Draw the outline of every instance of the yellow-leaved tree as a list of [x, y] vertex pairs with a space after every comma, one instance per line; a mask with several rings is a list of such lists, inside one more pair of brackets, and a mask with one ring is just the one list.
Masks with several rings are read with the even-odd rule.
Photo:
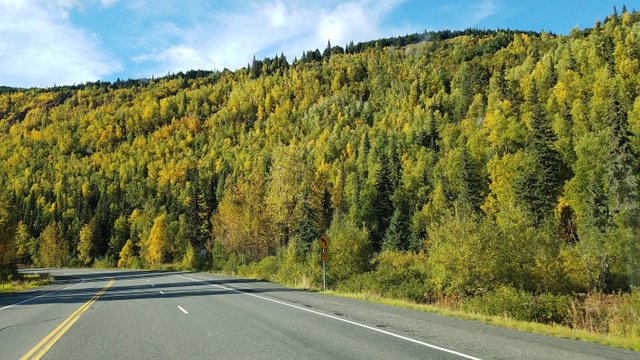
[[133, 247], [133, 243], [131, 239], [128, 239], [120, 252], [119, 256], [119, 260], [117, 266], [120, 268], [130, 268], [135, 258], [135, 255]]
[[167, 215], [163, 213], [155, 218], [149, 237], [146, 242], [145, 250], [143, 255], [146, 264], [150, 266], [156, 266], [161, 264], [164, 262], [165, 256], [170, 249], [170, 244], [167, 238]]
[[78, 259], [85, 265], [89, 265], [92, 259], [93, 245], [93, 241], [95, 226], [95, 221], [92, 220], [81, 228], [79, 236], [79, 242], [77, 247], [78, 253]]
[[47, 267], [61, 267], [67, 265], [69, 256], [69, 252], [67, 244], [63, 239], [59, 225], [54, 221], [48, 225], [40, 236], [39, 265]]

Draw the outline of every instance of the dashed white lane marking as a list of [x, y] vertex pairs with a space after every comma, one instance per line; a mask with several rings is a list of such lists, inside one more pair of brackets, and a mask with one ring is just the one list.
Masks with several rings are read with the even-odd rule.
[[180, 306], [177, 306], [177, 308], [181, 310], [184, 314], [189, 314], [185, 309]]
[[174, 275], [176, 276], [220, 288], [229, 291], [235, 292], [263, 300], [275, 303], [293, 308], [318, 315], [354, 325], [360, 327], [387, 335], [437, 350], [455, 355], [472, 360], [481, 360], [481, 359], [449, 349], [438, 346], [414, 339], [397, 334], [364, 324], [327, 314], [288, 303], [254, 294], [244, 292], [240, 290], [217, 284], [212, 284], [198, 279], [180, 275]]

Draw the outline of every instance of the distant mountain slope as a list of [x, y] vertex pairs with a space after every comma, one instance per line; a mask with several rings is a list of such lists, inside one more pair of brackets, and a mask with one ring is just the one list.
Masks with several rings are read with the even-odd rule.
[[[48, 89], [0, 89], [0, 188], [8, 214], [5, 227], [15, 224], [16, 236], [6, 236], [16, 247], [17, 262], [44, 265], [88, 265], [97, 260], [116, 266], [156, 266], [172, 262], [189, 266], [228, 267], [277, 255], [302, 269], [317, 256], [315, 241], [326, 230], [334, 240], [332, 283], [337, 284], [376, 268], [382, 250], [419, 252], [427, 272], [419, 281], [421, 298], [443, 294], [471, 294], [504, 285], [532, 292], [575, 293], [594, 289], [615, 290], [638, 284], [640, 111], [640, 14], [624, 11], [589, 29], [562, 35], [480, 30], [428, 33], [307, 52], [291, 64], [284, 55], [256, 61], [235, 72], [192, 71], [157, 79], [102, 82]], [[308, 276], [317, 276], [317, 269], [309, 267]]]

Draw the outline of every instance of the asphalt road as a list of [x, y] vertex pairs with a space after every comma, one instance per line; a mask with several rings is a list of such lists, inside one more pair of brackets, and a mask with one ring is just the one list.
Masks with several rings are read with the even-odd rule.
[[29, 354], [30, 358], [58, 359], [474, 359], [640, 359], [640, 353], [627, 351], [575, 340], [559, 339], [421, 312], [289, 289], [267, 282], [221, 277], [200, 273], [96, 270], [49, 270], [56, 278], [56, 282], [33, 291], [0, 296], [0, 359], [19, 359]]

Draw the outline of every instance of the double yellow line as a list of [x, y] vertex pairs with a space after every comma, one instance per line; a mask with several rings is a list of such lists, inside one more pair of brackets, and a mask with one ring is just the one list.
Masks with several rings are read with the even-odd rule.
[[103, 294], [115, 283], [115, 279], [112, 279], [103, 289], [98, 292], [88, 301], [67, 318], [27, 353], [19, 359], [22, 360], [30, 359], [35, 360], [40, 359], [71, 327], [82, 315], [85, 312], [97, 301], [99, 297]]

